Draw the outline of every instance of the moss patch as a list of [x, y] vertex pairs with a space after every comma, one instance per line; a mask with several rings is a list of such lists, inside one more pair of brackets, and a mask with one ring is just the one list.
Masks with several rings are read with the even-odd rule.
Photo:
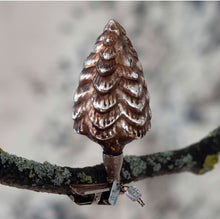
[[35, 173], [30, 173], [29, 176], [29, 178], [31, 178], [35, 177]]
[[88, 175], [87, 175], [83, 172], [79, 173], [78, 172], [77, 176], [80, 180], [80, 182], [85, 183], [89, 183], [89, 184], [93, 183], [92, 177]]
[[203, 174], [207, 172], [212, 170], [213, 168], [214, 170], [214, 166], [217, 162], [218, 164], [218, 156], [215, 154], [211, 154], [213, 155], [207, 155], [203, 164], [203, 168], [199, 170], [199, 174]]

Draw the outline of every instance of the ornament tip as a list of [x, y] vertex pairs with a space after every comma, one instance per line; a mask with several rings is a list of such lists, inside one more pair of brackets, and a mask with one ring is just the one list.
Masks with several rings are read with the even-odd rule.
[[116, 20], [112, 18], [113, 19], [111, 19], [106, 23], [108, 24], [112, 24], [110, 23], [114, 24], [118, 23]]
[[125, 34], [125, 31], [123, 27], [114, 19], [110, 19], [107, 23], [104, 29], [105, 30], [109, 31], [110, 32], [114, 32], [118, 35], [122, 34], [121, 33]]

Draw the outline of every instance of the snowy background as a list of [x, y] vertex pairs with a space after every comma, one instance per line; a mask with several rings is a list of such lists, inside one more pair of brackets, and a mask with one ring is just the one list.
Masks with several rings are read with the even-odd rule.
[[[2, 148], [11, 153], [41, 162], [46, 160], [54, 164], [78, 167], [96, 164], [102, 162], [102, 151], [100, 147], [85, 137], [73, 133], [72, 128], [73, 123], [71, 118], [73, 93], [76, 89], [83, 61], [90, 52], [96, 39], [101, 33], [108, 20], [114, 18], [126, 29], [127, 33], [139, 55], [151, 97], [150, 104], [152, 111], [152, 129], [142, 140], [134, 141], [125, 147], [124, 153], [137, 155], [180, 148], [188, 145], [200, 139], [220, 124], [220, 3], [216, 2], [101, 2], [69, 2], [63, 3], [23, 2], [0, 2], [0, 143]], [[202, 176], [198, 176], [188, 173], [158, 177], [141, 181], [134, 184], [143, 192], [143, 199], [146, 203], [146, 207], [142, 208], [125, 197], [120, 197], [117, 206], [113, 207], [87, 206], [81, 207], [74, 204], [66, 197], [57, 195], [27, 191], [0, 185], [0, 218], [15, 219], [66, 219], [109, 218], [144, 219], [161, 218], [165, 219], [190, 218], [197, 219], [218, 218], [220, 214], [220, 166], [216, 165], [215, 170]]]

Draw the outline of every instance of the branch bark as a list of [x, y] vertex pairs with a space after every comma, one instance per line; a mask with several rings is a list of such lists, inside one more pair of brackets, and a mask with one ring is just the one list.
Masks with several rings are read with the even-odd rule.
[[[53, 165], [46, 161], [43, 164], [38, 162], [13, 155], [6, 152], [1, 149], [0, 152], [0, 183], [9, 186], [41, 192], [56, 193], [56, 194], [71, 195], [70, 184], [78, 185], [85, 184], [92, 185], [102, 183], [106, 183], [106, 172], [103, 164], [101, 164], [91, 167], [78, 168], [64, 167]], [[187, 171], [196, 174], [203, 174], [213, 169], [215, 164], [218, 162], [218, 156], [220, 152], [220, 126], [202, 140], [189, 146], [179, 150], [161, 152], [143, 156], [125, 156], [123, 162], [121, 173], [121, 182], [125, 184], [145, 178], [170, 174], [179, 173]], [[103, 196], [103, 200], [98, 204], [106, 204], [104, 200], [108, 197], [107, 193]], [[80, 196], [74, 196], [76, 202], [80, 205]]]

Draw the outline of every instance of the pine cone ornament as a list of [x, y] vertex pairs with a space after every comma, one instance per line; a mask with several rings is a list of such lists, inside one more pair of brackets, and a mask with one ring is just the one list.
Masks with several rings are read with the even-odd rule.
[[128, 38], [124, 29], [118, 22], [112, 19], [106, 25], [103, 32], [96, 41], [94, 50], [87, 58], [84, 63], [84, 67], [80, 75], [79, 85], [74, 97], [73, 117], [74, 123], [74, 129], [77, 133], [85, 135], [102, 146], [105, 154], [116, 156], [121, 154], [125, 145], [135, 139], [142, 138], [150, 128], [151, 113], [150, 112], [148, 90], [144, 79], [143, 70], [137, 54]]

